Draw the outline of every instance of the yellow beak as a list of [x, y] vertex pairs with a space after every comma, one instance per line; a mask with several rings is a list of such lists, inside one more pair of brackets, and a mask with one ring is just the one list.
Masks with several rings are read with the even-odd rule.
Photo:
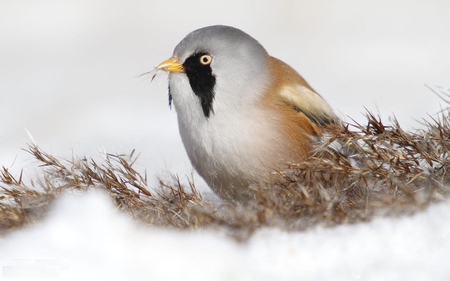
[[179, 62], [177, 58], [172, 57], [172, 58], [169, 59], [164, 61], [157, 66], [157, 69], [160, 70], [171, 72], [184, 72], [184, 70], [183, 65]]

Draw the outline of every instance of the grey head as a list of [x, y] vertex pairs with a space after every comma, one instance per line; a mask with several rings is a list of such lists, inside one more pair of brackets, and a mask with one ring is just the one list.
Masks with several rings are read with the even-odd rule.
[[[173, 95], [176, 103], [178, 99], [184, 99], [190, 97], [177, 97], [176, 86], [180, 84], [180, 79], [188, 79], [191, 90], [190, 94], [197, 99], [201, 107], [204, 117], [209, 118], [215, 113], [215, 109], [222, 107], [235, 108], [257, 99], [267, 81], [268, 73], [267, 65], [269, 56], [264, 48], [253, 38], [241, 30], [229, 26], [217, 25], [202, 28], [194, 31], [187, 35], [175, 48], [173, 56], [182, 66], [183, 70], [170, 73], [174, 79], [170, 79], [169, 93]], [[183, 95], [189, 95], [184, 90]]]

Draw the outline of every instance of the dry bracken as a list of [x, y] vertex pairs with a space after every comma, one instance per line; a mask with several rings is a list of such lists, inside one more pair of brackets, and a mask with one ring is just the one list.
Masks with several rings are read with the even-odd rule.
[[414, 213], [448, 197], [449, 191], [449, 179], [450, 121], [446, 113], [441, 118], [425, 124], [425, 129], [412, 133], [404, 131], [396, 121], [388, 127], [372, 114], [367, 114], [367, 124], [351, 124], [329, 132], [327, 140], [320, 144], [313, 156], [303, 163], [292, 163], [287, 171], [278, 171], [282, 180], [269, 187], [256, 188], [256, 197], [251, 201], [238, 203], [204, 200], [193, 183], [183, 186], [178, 179], [171, 184], [160, 181], [159, 187], [148, 188], [146, 176], [139, 173], [132, 167], [137, 158], [133, 151], [129, 156], [107, 154], [103, 163], [98, 163], [91, 159], [84, 158], [65, 160], [49, 155], [33, 144], [27, 149], [42, 165], [42, 174], [38, 175], [38, 179], [25, 184], [21, 175], [14, 176], [4, 167], [0, 174], [0, 234], [40, 220], [48, 211], [53, 200], [66, 190], [83, 191], [90, 189], [102, 189], [109, 193], [119, 208], [144, 224], [184, 229], [210, 228], [223, 230], [236, 239], [246, 239], [257, 229], [265, 226], [276, 227], [291, 231], [303, 230], [316, 225], [329, 226], [345, 223], [355, 223], [369, 220], [375, 216], [395, 216]]

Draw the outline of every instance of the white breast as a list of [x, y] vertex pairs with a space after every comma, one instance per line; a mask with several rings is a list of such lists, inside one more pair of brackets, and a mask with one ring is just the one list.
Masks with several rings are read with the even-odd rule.
[[198, 98], [191, 90], [188, 79], [184, 76], [175, 74], [170, 76], [170, 87], [178, 117], [179, 129], [182, 140], [188, 155], [195, 169], [206, 181], [214, 191], [224, 198], [233, 198], [245, 196], [249, 183], [267, 182], [270, 173], [276, 167], [271, 167], [271, 162], [280, 160], [270, 159], [267, 155], [278, 155], [274, 151], [283, 151], [283, 136], [276, 130], [276, 125], [279, 121], [276, 116], [268, 116], [269, 113], [247, 103], [238, 106], [232, 102], [214, 101], [213, 106], [214, 111], [208, 119], [204, 115]]

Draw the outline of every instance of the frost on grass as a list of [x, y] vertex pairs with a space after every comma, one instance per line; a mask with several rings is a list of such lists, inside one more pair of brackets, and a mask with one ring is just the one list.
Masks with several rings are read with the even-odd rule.
[[200, 228], [221, 229], [238, 239], [245, 239], [257, 229], [265, 226], [276, 227], [294, 231], [303, 230], [316, 225], [331, 226], [344, 223], [355, 223], [369, 220], [375, 216], [394, 216], [413, 213], [421, 210], [433, 203], [447, 198], [449, 193], [449, 179], [450, 120], [445, 113], [440, 119], [425, 124], [425, 129], [413, 133], [404, 131], [397, 122], [387, 127], [373, 115], [367, 114], [367, 124], [351, 124], [329, 132], [327, 140], [323, 142], [312, 157], [304, 162], [291, 164], [288, 170], [276, 172], [281, 175], [281, 181], [268, 188], [256, 188], [254, 200], [239, 203], [204, 200], [193, 183], [183, 187], [178, 180], [173, 185], [161, 181], [158, 187], [148, 188], [146, 177], [135, 170], [133, 165], [137, 158], [132, 152], [130, 156], [108, 155], [101, 164], [85, 157], [66, 160], [50, 155], [33, 145], [28, 148], [29, 153], [41, 163], [41, 174], [29, 184], [25, 184], [21, 175], [14, 176], [4, 167], [0, 174], [0, 234], [37, 221], [47, 213], [52, 201], [65, 191], [84, 191], [90, 189], [102, 189], [109, 193], [119, 208], [144, 224], [182, 229], [196, 229]]

